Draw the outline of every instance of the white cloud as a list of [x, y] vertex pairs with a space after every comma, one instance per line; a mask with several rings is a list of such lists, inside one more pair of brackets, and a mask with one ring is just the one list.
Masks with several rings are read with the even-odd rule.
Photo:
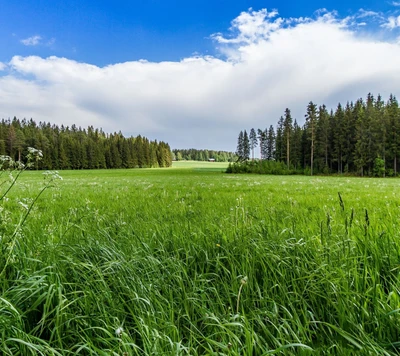
[[393, 6], [400, 6], [400, 2], [394, 1], [391, 3]]
[[42, 37], [38, 35], [35, 35], [28, 38], [24, 39], [23, 38], [20, 42], [26, 46], [35, 46], [39, 44], [42, 38]]
[[384, 24], [381, 26], [392, 30], [398, 27], [400, 27], [400, 16], [394, 17], [396, 16], [390, 16]]
[[380, 13], [373, 11], [366, 10], [362, 9], [360, 9], [357, 16], [358, 18], [371, 17], [380, 17], [381, 15]]
[[266, 8], [259, 11], [254, 11], [250, 8], [248, 12], [242, 12], [237, 18], [232, 21], [231, 31], [238, 34], [236, 37], [226, 38], [219, 33], [212, 36], [218, 43], [252, 43], [261, 38], [266, 38], [274, 31], [280, 28], [283, 22], [283, 18], [278, 18], [273, 21], [269, 20], [276, 17], [279, 13], [275, 10], [268, 12]]
[[[101, 67], [58, 57], [13, 57], [8, 65], [10, 69], [5, 76], [0, 76], [0, 117], [23, 117], [60, 124], [102, 127], [107, 132], [122, 130], [125, 135], [141, 134], [153, 139], [166, 140], [173, 147], [192, 147], [235, 150], [237, 134], [241, 129], [262, 128], [275, 124], [287, 106], [302, 125], [307, 103], [311, 100], [334, 108], [338, 103], [356, 99], [370, 92], [385, 96], [400, 93], [400, 73], [397, 66], [400, 61], [400, 45], [393, 41], [379, 40], [369, 33], [367, 37], [347, 20], [339, 18], [335, 13], [323, 11], [316, 18], [286, 19], [277, 17], [277, 12], [250, 10], [239, 15], [232, 23], [230, 34], [212, 36], [227, 58], [223, 59], [212, 57], [190, 57], [177, 62], [160, 62], [134, 61]], [[359, 24], [368, 21], [367, 16]]]
[[8, 66], [4, 63], [0, 62], [0, 71], [2, 71], [6, 69], [7, 67]]

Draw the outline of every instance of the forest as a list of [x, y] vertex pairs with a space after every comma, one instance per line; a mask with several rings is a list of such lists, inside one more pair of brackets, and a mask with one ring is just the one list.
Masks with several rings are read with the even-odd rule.
[[[339, 103], [335, 110], [328, 111], [325, 105], [318, 106], [311, 101], [307, 106], [304, 125], [300, 126], [292, 116], [291, 111], [287, 108], [274, 129], [273, 124], [265, 129], [241, 131], [238, 137], [237, 153], [240, 163], [231, 166], [230, 170], [234, 172], [246, 171], [247, 172], [270, 173], [274, 170], [280, 173], [288, 172], [292, 173], [317, 174], [347, 173], [363, 176], [397, 176], [399, 171], [400, 137], [400, 111], [397, 99], [391, 94], [386, 103], [379, 94], [376, 99], [370, 92], [365, 100], [359, 99], [355, 102], [348, 102], [344, 105]], [[256, 165], [254, 161], [255, 152], [258, 148], [262, 163]]]
[[173, 149], [172, 151], [173, 155], [173, 159], [179, 161], [183, 160], [204, 161], [208, 161], [209, 159], [213, 159], [217, 162], [232, 162], [237, 160], [237, 157], [235, 153], [226, 151], [219, 151], [203, 149], [204, 150], [191, 148], [192, 149]]
[[151, 141], [145, 137], [141, 136], [125, 138], [121, 132], [111, 134], [107, 134], [100, 129], [96, 129], [90, 126], [86, 129], [73, 125], [69, 127], [53, 125], [45, 122], [36, 123], [33, 119], [27, 120], [20, 120], [15, 117], [12, 121], [3, 119], [0, 123], [0, 155], [7, 155], [17, 161], [23, 161], [29, 146], [42, 151], [43, 159], [37, 162], [36, 169], [93, 169], [116, 168], [169, 167], [172, 163], [172, 156], [170, 146], [164, 142]]

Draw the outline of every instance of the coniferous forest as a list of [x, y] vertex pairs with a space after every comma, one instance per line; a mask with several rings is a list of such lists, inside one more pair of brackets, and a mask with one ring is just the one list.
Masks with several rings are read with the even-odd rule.
[[207, 161], [213, 158], [217, 162], [232, 162], [237, 160], [237, 157], [235, 153], [226, 151], [219, 151], [203, 149], [196, 149], [193, 148], [189, 149], [173, 149], [172, 151], [173, 155], [173, 159], [178, 160], [176, 161], [186, 160], [203, 161]]
[[145, 137], [141, 136], [125, 138], [121, 133], [106, 134], [100, 129], [96, 129], [91, 126], [86, 129], [73, 125], [69, 127], [59, 126], [44, 122], [37, 123], [33, 120], [19, 120], [15, 116], [13, 120], [1, 120], [0, 125], [0, 155], [7, 155], [17, 161], [23, 161], [28, 147], [33, 147], [42, 151], [43, 159], [37, 162], [37, 169], [88, 169], [154, 167], [169, 167], [172, 162], [172, 156], [170, 146], [164, 142], [151, 141]]
[[[318, 106], [312, 102], [307, 105], [304, 125], [300, 126], [292, 116], [291, 111], [287, 108], [279, 120], [276, 127], [270, 126], [264, 129], [251, 129], [248, 134], [246, 130], [239, 133], [237, 148], [238, 163], [230, 166], [227, 172], [242, 172], [292, 174], [341, 174], [345, 173], [363, 176], [397, 176], [400, 168], [400, 111], [398, 101], [394, 95], [390, 95], [389, 99], [385, 102], [380, 95], [376, 99], [372, 94], [368, 94], [366, 100], [360, 99], [355, 102], [348, 102], [344, 105], [339, 103], [335, 110], [328, 111], [325, 105]], [[254, 161], [255, 155], [261, 157], [261, 161]]]

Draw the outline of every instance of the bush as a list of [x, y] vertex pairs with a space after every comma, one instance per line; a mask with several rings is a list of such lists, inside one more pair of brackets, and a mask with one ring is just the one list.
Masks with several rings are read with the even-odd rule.
[[258, 161], [249, 161], [230, 163], [225, 173], [248, 173], [261, 174], [282, 175], [301, 174], [302, 172], [297, 171], [292, 167], [288, 168], [284, 162], [268, 160]]

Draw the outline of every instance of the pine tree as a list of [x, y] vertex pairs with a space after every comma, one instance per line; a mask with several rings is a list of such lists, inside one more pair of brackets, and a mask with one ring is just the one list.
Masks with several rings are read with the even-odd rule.
[[328, 171], [329, 163], [328, 165], [329, 151], [329, 114], [327, 110], [325, 105], [321, 105], [318, 110], [317, 117], [316, 137], [318, 138], [316, 141], [316, 151], [315, 153], [319, 163], [319, 168], [323, 171]]
[[281, 116], [278, 122], [276, 133], [275, 148], [275, 160], [278, 161], [284, 161], [285, 156], [284, 152], [285, 148], [284, 142], [283, 131], [284, 130], [283, 126], [284, 120], [282, 116]]
[[343, 163], [344, 147], [346, 138], [345, 129], [344, 112], [341, 104], [339, 103], [335, 112], [333, 119], [333, 126], [331, 126], [332, 132], [333, 133], [332, 138], [332, 143], [334, 155], [334, 159], [337, 164], [337, 169], [338, 173], [343, 173]]
[[307, 108], [306, 121], [306, 127], [308, 135], [308, 138], [310, 142], [310, 172], [311, 176], [313, 175], [314, 159], [314, 150], [315, 136], [317, 120], [317, 107], [312, 101], [308, 104]]
[[283, 126], [283, 135], [285, 144], [286, 152], [286, 163], [288, 168], [290, 168], [290, 149], [291, 135], [293, 128], [293, 118], [292, 120], [290, 109], [286, 108], [284, 117]]
[[385, 105], [380, 95], [379, 94], [375, 103], [375, 116], [372, 123], [373, 127], [373, 134], [374, 136], [373, 141], [375, 142], [376, 158], [380, 158], [383, 160], [384, 164], [383, 177], [385, 177], [386, 165], [386, 156], [387, 134], [387, 128], [388, 124], [386, 119], [387, 117], [385, 114]]
[[296, 120], [294, 120], [293, 127], [292, 139], [291, 150], [291, 164], [297, 169], [301, 168], [302, 158], [302, 130], [300, 126], [298, 125]]
[[265, 158], [264, 151], [263, 153], [263, 148], [265, 145], [266, 136], [264, 131], [260, 129], [257, 130], [258, 136], [258, 138], [260, 150], [260, 160], [264, 160]]
[[368, 124], [365, 118], [365, 108], [362, 100], [358, 100], [354, 107], [354, 111], [357, 117], [356, 134], [356, 142], [354, 155], [356, 168], [359, 170], [361, 176], [363, 176], [365, 168], [367, 164], [368, 156]]
[[254, 128], [252, 128], [250, 132], [249, 138], [251, 151], [252, 155], [252, 160], [254, 160], [254, 150], [258, 143], [257, 136], [256, 132]]
[[268, 133], [266, 134], [267, 138], [266, 153], [266, 159], [268, 160], [272, 160], [275, 155], [276, 139], [274, 128], [271, 124], [268, 130]]
[[388, 132], [390, 133], [388, 139], [388, 152], [389, 156], [392, 160], [393, 164], [393, 172], [396, 177], [398, 169], [398, 159], [400, 151], [400, 121], [399, 106], [396, 97], [392, 95], [390, 95], [389, 99], [386, 106], [386, 112], [388, 123]]
[[238, 156], [238, 160], [241, 161], [245, 160], [244, 159], [244, 135], [243, 131], [240, 131], [238, 138], [236, 154]]
[[244, 160], [249, 160], [250, 156], [250, 142], [249, 137], [246, 130], [244, 131], [243, 140], [243, 156]]

